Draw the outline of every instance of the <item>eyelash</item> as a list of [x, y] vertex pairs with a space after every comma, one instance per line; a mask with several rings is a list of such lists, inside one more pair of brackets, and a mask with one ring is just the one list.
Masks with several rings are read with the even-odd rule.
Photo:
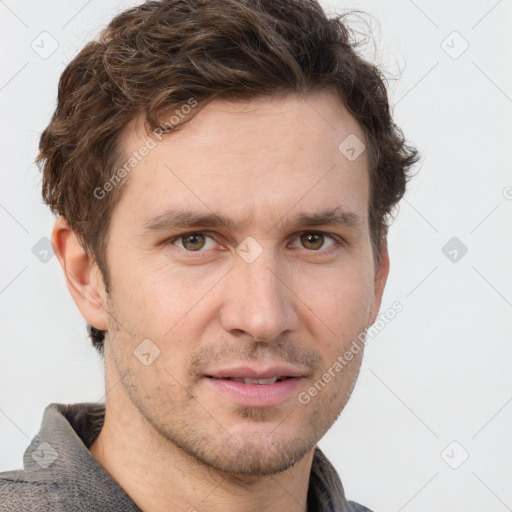
[[[334, 234], [321, 231], [308, 230], [301, 232], [296, 235], [296, 238], [300, 238], [302, 235], [309, 234], [314, 234], [321, 235], [332, 240], [335, 244], [327, 249], [309, 250], [305, 249], [307, 252], [321, 254], [328, 254], [340, 247], [346, 245], [346, 242], [340, 237]], [[191, 251], [184, 249], [182, 249], [174, 245], [174, 242], [186, 236], [195, 235], [207, 236], [213, 239], [212, 232], [206, 231], [193, 231], [180, 234], [167, 239], [164, 243], [167, 246], [173, 246], [177, 250], [185, 253], [189, 256], [196, 257], [201, 257], [207, 254], [208, 251], [198, 250], [200, 251]]]

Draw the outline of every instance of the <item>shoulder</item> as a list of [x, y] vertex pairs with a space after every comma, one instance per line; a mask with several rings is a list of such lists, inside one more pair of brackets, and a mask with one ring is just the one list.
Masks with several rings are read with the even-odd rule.
[[50, 510], [58, 512], [66, 510], [65, 505], [62, 499], [62, 491], [58, 483], [54, 482], [43, 482], [31, 478], [25, 471], [19, 470], [0, 473], [0, 512], [11, 512], [23, 510], [28, 512], [37, 511], [45, 511]]
[[50, 477], [42, 479], [41, 474], [37, 475], [23, 470], [4, 472], [0, 474], [0, 512], [70, 512], [96, 512], [108, 510], [110, 512], [135, 512], [139, 510], [128, 497], [115, 485], [111, 486], [107, 482], [102, 486], [90, 481], [85, 473], [82, 480], [55, 478]]

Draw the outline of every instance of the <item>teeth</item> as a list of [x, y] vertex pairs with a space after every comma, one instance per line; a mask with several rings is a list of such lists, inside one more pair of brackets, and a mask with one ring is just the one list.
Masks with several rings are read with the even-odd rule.
[[272, 384], [278, 381], [278, 380], [282, 380], [282, 378], [278, 376], [264, 379], [237, 378], [233, 378], [234, 381], [247, 384], [254, 384], [265, 385]]

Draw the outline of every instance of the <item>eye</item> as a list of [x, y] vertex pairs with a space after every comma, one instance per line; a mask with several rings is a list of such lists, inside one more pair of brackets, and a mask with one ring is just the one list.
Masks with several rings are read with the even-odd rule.
[[[211, 235], [206, 232], [190, 232], [178, 235], [168, 240], [166, 244], [172, 245], [185, 252], [189, 253], [203, 253], [216, 247], [217, 243]], [[300, 235], [295, 239], [300, 242], [300, 246], [296, 245], [297, 241], [293, 243], [291, 247], [304, 248], [310, 251], [327, 252], [331, 249], [343, 244], [343, 241], [334, 235], [319, 231], [309, 231], [298, 234]]]
[[[305, 232], [301, 234], [298, 238], [303, 247], [309, 250], [316, 251], [323, 248], [328, 249], [336, 245], [339, 245], [340, 243], [334, 236], [323, 232], [318, 232]], [[327, 248], [323, 247], [327, 239], [332, 243]]]
[[[193, 232], [189, 233], [183, 234], [169, 240], [169, 243], [175, 245], [184, 250], [191, 252], [198, 252], [202, 249], [211, 249], [215, 247], [215, 242], [207, 233], [201, 232]], [[208, 244], [208, 240], [210, 241], [210, 245]]]

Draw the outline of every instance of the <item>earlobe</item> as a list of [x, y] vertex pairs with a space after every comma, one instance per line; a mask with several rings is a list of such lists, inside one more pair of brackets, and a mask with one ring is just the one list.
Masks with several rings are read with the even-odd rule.
[[381, 303], [382, 298], [389, 273], [390, 265], [389, 256], [387, 246], [387, 236], [382, 238], [380, 249], [380, 263], [375, 272], [374, 287], [374, 294], [370, 316], [370, 325], [375, 322]]
[[63, 269], [67, 285], [74, 301], [87, 323], [101, 330], [108, 330], [108, 319], [105, 287], [101, 273], [96, 264], [92, 263], [90, 258], [83, 249], [77, 237], [65, 219], [59, 217], [55, 222], [52, 234], [52, 242], [55, 253]]

